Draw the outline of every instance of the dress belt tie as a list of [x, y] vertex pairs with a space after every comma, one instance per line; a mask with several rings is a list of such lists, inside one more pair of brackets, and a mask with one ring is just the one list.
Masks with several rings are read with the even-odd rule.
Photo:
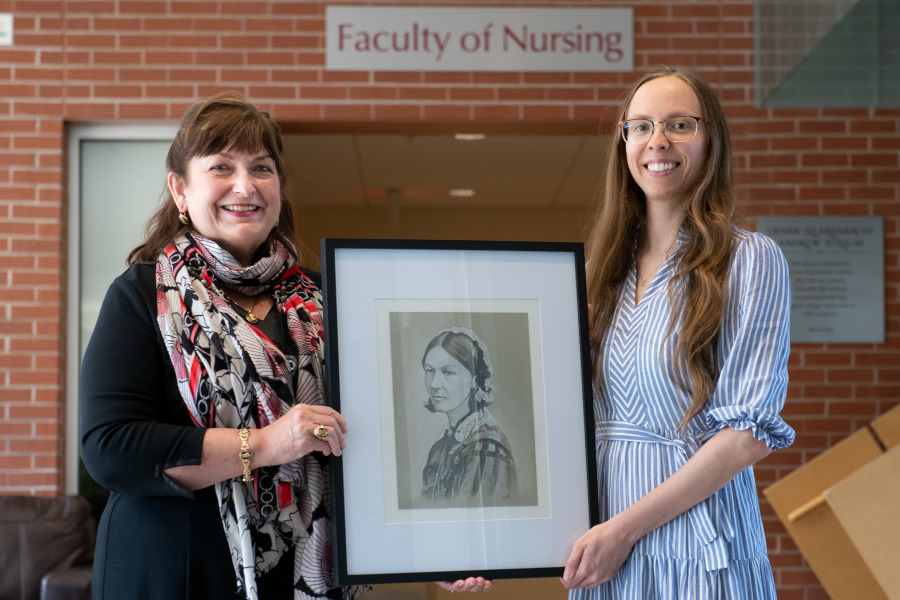
[[[734, 534], [730, 520], [721, 511], [714, 495], [689, 509], [687, 515], [701, 547], [706, 571], [712, 571], [727, 568], [728, 556], [725, 540], [717, 533], [710, 514], [712, 510], [717, 510], [727, 532]], [[632, 423], [617, 421], [602, 421], [596, 423], [595, 438], [598, 452], [600, 442], [608, 440], [630, 442], [662, 444], [676, 449], [683, 460], [676, 466], [680, 468], [701, 446], [717, 432], [712, 432], [698, 439], [673, 439]]]

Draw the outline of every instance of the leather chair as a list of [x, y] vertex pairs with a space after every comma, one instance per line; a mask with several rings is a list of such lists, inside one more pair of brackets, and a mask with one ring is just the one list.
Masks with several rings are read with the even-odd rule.
[[96, 535], [96, 523], [91, 514], [92, 506], [83, 496], [42, 497], [22, 496], [0, 496], [0, 600], [91, 600], [91, 572]]

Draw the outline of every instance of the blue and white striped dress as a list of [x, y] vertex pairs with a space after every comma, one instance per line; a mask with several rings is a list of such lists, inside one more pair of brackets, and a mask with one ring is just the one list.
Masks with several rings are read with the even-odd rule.
[[[672, 257], [661, 267], [638, 304], [634, 306], [636, 275], [633, 268], [621, 290], [617, 308], [605, 339], [602, 384], [594, 399], [601, 523], [629, 507], [679, 469], [698, 447], [726, 425], [738, 430], [749, 429], [773, 450], [791, 445], [795, 432], [778, 416], [785, 400], [788, 377], [790, 289], [787, 264], [778, 246], [764, 235], [736, 229], [735, 249], [729, 274], [725, 316], [719, 339], [718, 358], [720, 374], [717, 386], [705, 409], [680, 432], [677, 425], [692, 400], [671, 377], [679, 324], [667, 338], [671, 309], [667, 287], [674, 270]], [[572, 590], [569, 600], [649, 600], [776, 599], [774, 581], [768, 558], [752, 467], [747, 469], [707, 500], [640, 539], [617, 576], [594, 590]]]

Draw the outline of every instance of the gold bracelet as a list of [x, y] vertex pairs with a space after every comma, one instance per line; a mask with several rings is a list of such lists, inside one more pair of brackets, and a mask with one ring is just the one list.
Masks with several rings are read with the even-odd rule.
[[250, 463], [252, 456], [248, 443], [249, 433], [249, 429], [239, 429], [238, 434], [241, 440], [241, 446], [239, 456], [243, 463], [243, 481], [246, 482], [252, 481], [252, 476], [250, 468]]

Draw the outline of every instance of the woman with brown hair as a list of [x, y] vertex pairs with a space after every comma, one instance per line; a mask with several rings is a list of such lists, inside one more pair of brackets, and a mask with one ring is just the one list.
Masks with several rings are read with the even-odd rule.
[[751, 465], [775, 449], [791, 445], [795, 432], [778, 416], [786, 396], [790, 297], [787, 265], [777, 245], [765, 236], [733, 226], [734, 204], [730, 141], [722, 108], [708, 84], [690, 72], [663, 67], [653, 70], [631, 86], [618, 116], [618, 133], [612, 141], [603, 197], [589, 242], [587, 275], [595, 391], [595, 410], [601, 522], [577, 540], [562, 580], [572, 599], [775, 599], [775, 592]]
[[[284, 193], [285, 171], [280, 130], [270, 116], [234, 93], [223, 93], [193, 104], [186, 113], [167, 157], [168, 178], [161, 205], [148, 224], [144, 241], [128, 257], [129, 268], [110, 285], [82, 364], [82, 457], [91, 476], [112, 492], [99, 526], [93, 583], [94, 599], [222, 600], [227, 598], [305, 600], [316, 598], [350, 599], [359, 590], [333, 586], [332, 553], [327, 456], [342, 454], [347, 426], [342, 416], [325, 404], [322, 297], [318, 274], [300, 266], [290, 205]], [[480, 577], [443, 584], [455, 590], [480, 590], [491, 586]]]

